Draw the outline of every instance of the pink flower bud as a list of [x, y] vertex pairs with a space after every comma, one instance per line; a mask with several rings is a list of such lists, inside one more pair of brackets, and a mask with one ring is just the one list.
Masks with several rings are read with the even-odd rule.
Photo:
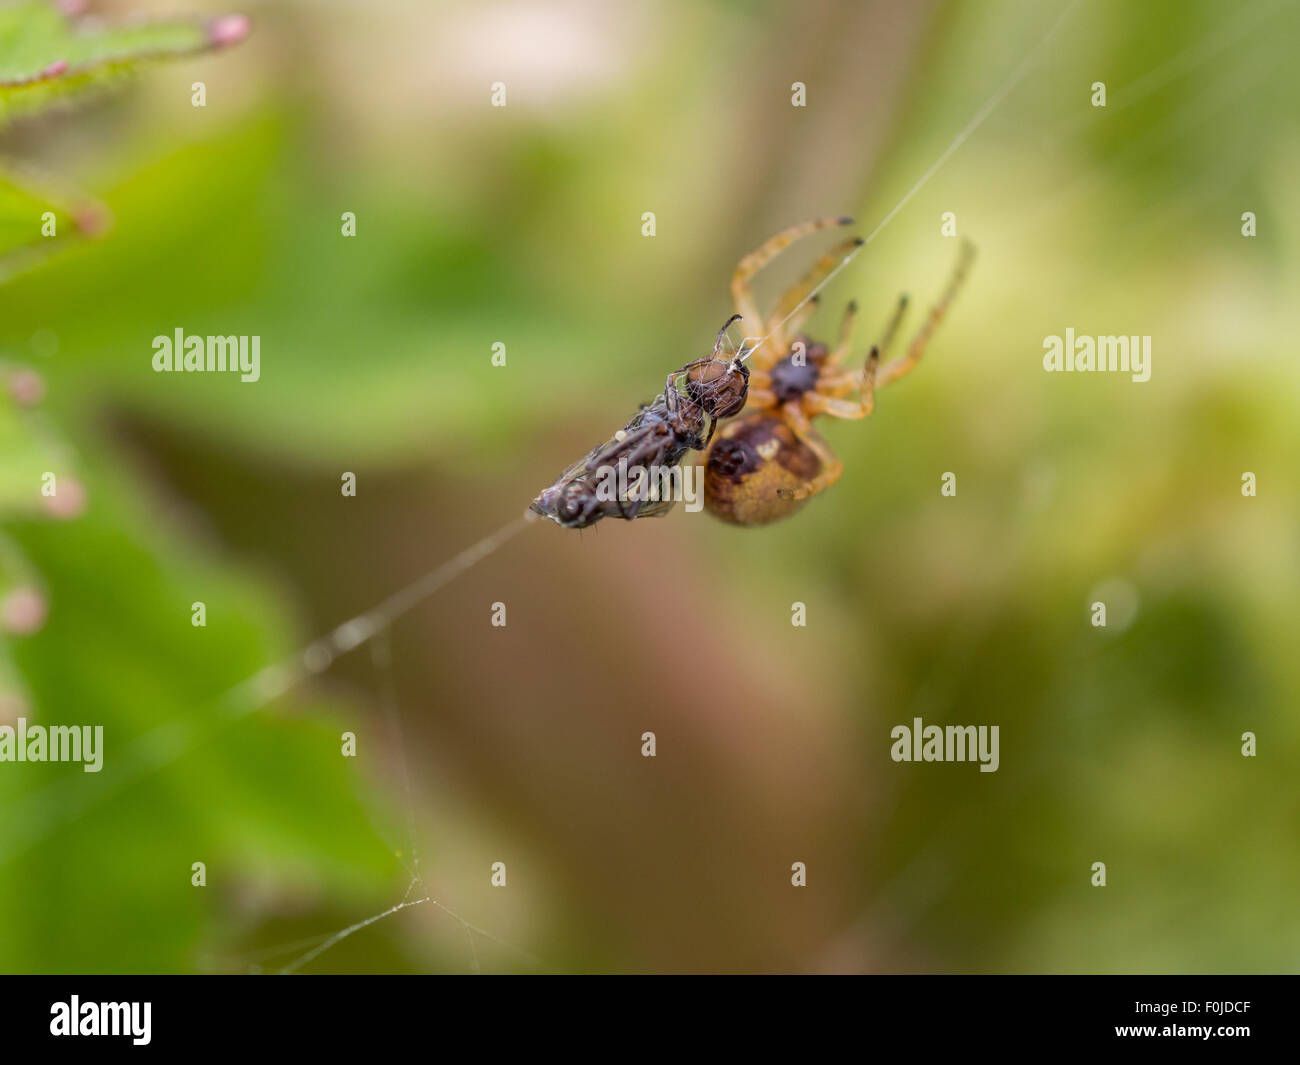
[[48, 515], [57, 519], [65, 520], [77, 517], [84, 512], [87, 501], [85, 488], [80, 481], [70, 477], [61, 477], [57, 480], [55, 495], [44, 497], [43, 501]]
[[19, 692], [0, 690], [0, 724], [16, 724], [18, 718], [30, 716], [30, 711], [26, 699]]
[[10, 635], [27, 635], [39, 630], [44, 623], [48, 612], [48, 605], [43, 595], [32, 587], [20, 587], [10, 592], [0, 605], [0, 626]]
[[43, 398], [45, 391], [45, 383], [43, 377], [34, 370], [22, 369], [12, 373], [8, 382], [11, 395], [18, 404], [29, 407], [38, 404]]
[[106, 211], [92, 205], [81, 205], [74, 211], [74, 221], [79, 232], [88, 237], [93, 238], [103, 235], [109, 227], [109, 217]]
[[251, 26], [249, 18], [242, 14], [230, 14], [219, 17], [209, 24], [209, 40], [216, 48], [226, 47], [242, 41], [249, 33]]

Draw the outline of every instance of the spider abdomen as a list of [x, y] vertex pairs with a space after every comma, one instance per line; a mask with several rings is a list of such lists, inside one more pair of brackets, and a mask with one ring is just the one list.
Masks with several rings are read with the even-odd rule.
[[799, 439], [780, 418], [765, 412], [757, 412], [732, 421], [721, 429], [707, 457], [704, 484], [706, 509], [722, 520], [739, 525], [763, 525], [791, 515], [807, 502], [796, 493], [819, 474], [822, 463], [813, 450]]

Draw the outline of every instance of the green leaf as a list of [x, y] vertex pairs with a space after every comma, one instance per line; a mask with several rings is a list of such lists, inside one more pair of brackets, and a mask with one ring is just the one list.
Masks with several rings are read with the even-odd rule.
[[[11, 399], [7, 388], [0, 396], [0, 521], [21, 514], [33, 514], [39, 511], [41, 473], [56, 470], [58, 446], [43, 438], [37, 427], [35, 415], [22, 409]], [[7, 384], [9, 370], [0, 364], [0, 383]]]
[[248, 34], [248, 20], [242, 15], [224, 15], [213, 20], [181, 19], [155, 20], [134, 19], [116, 24], [68, 16], [46, 0], [0, 0], [0, 126], [16, 115], [34, 112], [119, 82], [142, 65], [151, 61], [196, 54], [236, 43]]
[[81, 194], [55, 188], [46, 181], [39, 184], [31, 178], [22, 181], [0, 169], [0, 283], [45, 258], [50, 254], [81, 238], [97, 236], [107, 228], [109, 215], [106, 208]]
[[[224, 693], [303, 641], [280, 599], [231, 565], [212, 562], [190, 546], [183, 529], [162, 524], [117, 455], [106, 449], [76, 459], [89, 505], [72, 520], [50, 521], [26, 506], [0, 516], [0, 569], [39, 587], [49, 614], [34, 632], [0, 632], [0, 714], [8, 725], [18, 714], [35, 723], [101, 725], [104, 739], [102, 773], [63, 763], [6, 764], [0, 782], [0, 899], [33, 915], [30, 921], [0, 929], [0, 971], [194, 970], [215, 941], [230, 949], [232, 900], [264, 892], [256, 917], [274, 918], [274, 900], [307, 898], [322, 887], [346, 909], [378, 911], [407, 881], [384, 839], [398, 835], [392, 814], [367, 798], [363, 770], [340, 754], [338, 736], [357, 719], [357, 711], [304, 692], [241, 717], [230, 713]], [[62, 933], [68, 914], [115, 929], [117, 934], [86, 938]], [[214, 889], [197, 891], [188, 878], [193, 860], [207, 862]], [[206, 626], [191, 625], [192, 602], [206, 603]], [[325, 913], [317, 919], [328, 930], [337, 918]]]

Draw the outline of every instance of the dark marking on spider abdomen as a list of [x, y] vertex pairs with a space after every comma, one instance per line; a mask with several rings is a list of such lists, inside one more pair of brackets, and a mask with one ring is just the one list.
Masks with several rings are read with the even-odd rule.
[[792, 514], [808, 501], [794, 498], [794, 493], [820, 473], [821, 461], [813, 450], [797, 438], [783, 420], [769, 413], [759, 412], [741, 418], [725, 426], [709, 452], [705, 472], [705, 506], [714, 516], [731, 523], [745, 525], [767, 524]]

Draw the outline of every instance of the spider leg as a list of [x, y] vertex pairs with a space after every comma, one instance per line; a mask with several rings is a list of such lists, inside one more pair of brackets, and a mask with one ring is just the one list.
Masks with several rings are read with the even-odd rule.
[[[831, 373], [823, 373], [818, 382], [817, 391], [827, 397], [841, 397], [859, 387], [861, 379], [858, 371], [846, 369]], [[834, 367], [846, 356], [851, 346], [851, 336], [858, 305], [853, 301], [846, 311], [837, 345], [824, 364], [824, 368]], [[908, 297], [903, 295], [889, 321], [879, 344], [873, 348], [873, 352], [879, 351], [881, 359], [887, 353], [908, 305]]]
[[[759, 312], [750, 284], [754, 275], [773, 258], [797, 240], [814, 232], [832, 226], [850, 224], [852, 220], [847, 217], [818, 219], [790, 226], [771, 237], [758, 248], [742, 258], [735, 269], [731, 284], [734, 308], [746, 321], [760, 323], [764, 320]], [[761, 366], [770, 365], [786, 353], [784, 337], [773, 334], [770, 344], [764, 344], [764, 359], [754, 364]]]
[[759, 388], [749, 387], [745, 410], [771, 409], [777, 406], [776, 394], [769, 388]]
[[[837, 344], [824, 363], [824, 369], [837, 366], [848, 354], [851, 347], [852, 335], [858, 308], [857, 303], [853, 300], [846, 310]], [[857, 371], [845, 370], [837, 373], [824, 374], [817, 385], [819, 390], [831, 395], [840, 395], [856, 387], [859, 379]], [[907, 296], [903, 295], [886, 327], [883, 337], [877, 346], [882, 357], [886, 354], [897, 330], [908, 304]]]
[[911, 342], [905, 355], [885, 365], [879, 375], [878, 384], [882, 387], [906, 375], [916, 366], [935, 330], [941, 322], [965, 279], [974, 256], [974, 247], [969, 241], [963, 241], [956, 266], [945, 290], [939, 300], [931, 309], [923, 325]]
[[[848, 254], [863, 243], [863, 238], [856, 237], [839, 243], [818, 260], [802, 279], [790, 287], [779, 299], [765, 326], [768, 335], [781, 328], [787, 317], [791, 317], [807, 306], [814, 289], [841, 263]], [[794, 328], [785, 328], [784, 336], [796, 336]]]
[[846, 358], [851, 347], [854, 327], [858, 311], [858, 306], [856, 300], [848, 304], [841, 322], [839, 335], [835, 346], [829, 354], [823, 365], [827, 368], [836, 366]]
[[[844, 419], [859, 419], [867, 417], [873, 412], [876, 373], [879, 362], [879, 347], [873, 347], [861, 374], [854, 373], [851, 380], [854, 384], [860, 382], [861, 395], [856, 403], [825, 392], [825, 382], [819, 381], [817, 389], [803, 395], [803, 407], [810, 415], [827, 414]], [[834, 391], [851, 390], [852, 383], [847, 390], [842, 387]]]
[[821, 462], [821, 471], [811, 480], [787, 493], [796, 500], [806, 499], [833, 485], [843, 473], [843, 465], [825, 441], [812, 429], [808, 419], [798, 401], [790, 401], [782, 406], [783, 419], [795, 436], [815, 453]]
[[908, 294], [902, 294], [895, 310], [889, 320], [879, 345], [883, 357], [889, 351], [909, 304]]
[[828, 398], [836, 398], [843, 397], [853, 392], [860, 386], [862, 379], [859, 371], [844, 370], [830, 375], [823, 376], [817, 384], [816, 393], [812, 393]]

